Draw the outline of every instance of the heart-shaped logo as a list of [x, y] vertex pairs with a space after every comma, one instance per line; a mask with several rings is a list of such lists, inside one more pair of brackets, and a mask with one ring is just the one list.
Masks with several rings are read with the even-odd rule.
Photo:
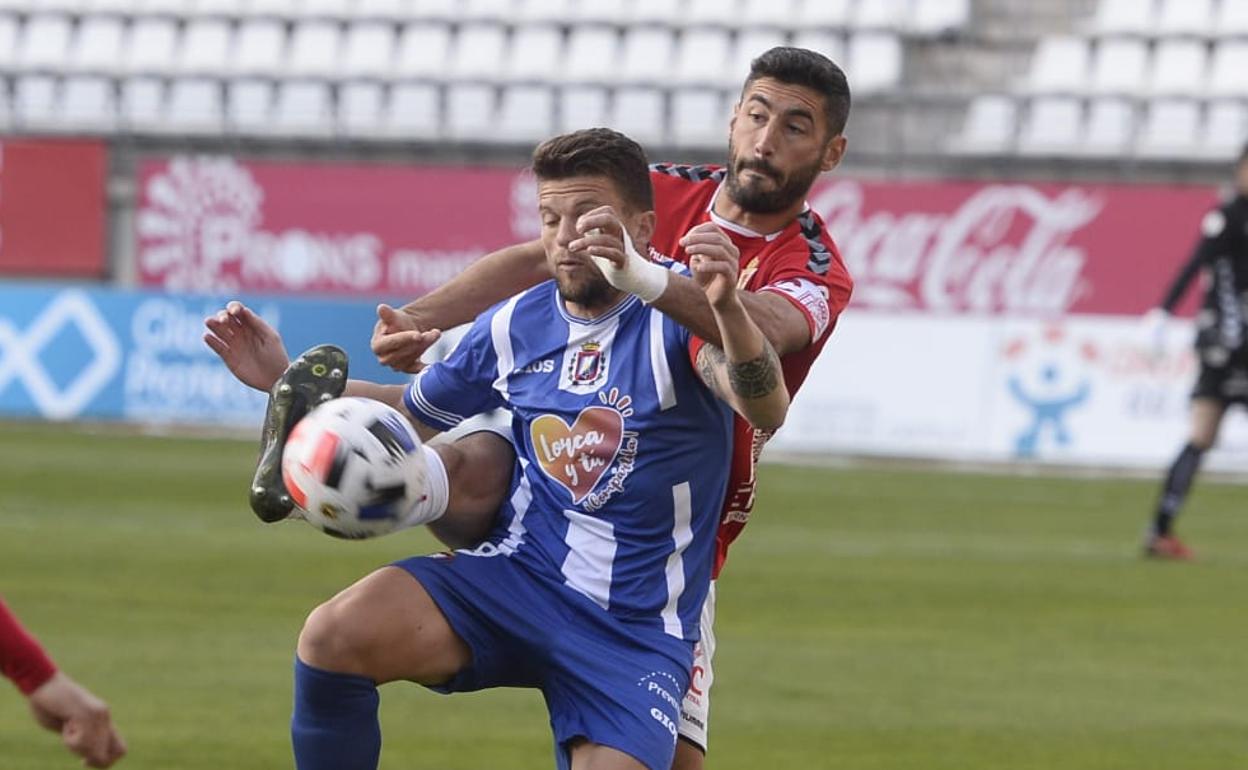
[[622, 443], [624, 420], [620, 412], [613, 408], [596, 406], [583, 409], [570, 427], [560, 416], [545, 414], [533, 420], [530, 426], [531, 439], [535, 454], [543, 471], [551, 478], [562, 485], [571, 495], [574, 503], [578, 504], [587, 497], [614, 461]]

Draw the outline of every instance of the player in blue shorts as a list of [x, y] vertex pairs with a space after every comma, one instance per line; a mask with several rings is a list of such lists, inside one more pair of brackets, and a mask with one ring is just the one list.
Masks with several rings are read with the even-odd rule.
[[[633, 261], [635, 242], [644, 250], [655, 223], [647, 161], [638, 144], [606, 128], [554, 137], [534, 151], [544, 249], [554, 278], [483, 313], [449, 359], [426, 369], [407, 387], [348, 382], [345, 393], [384, 400], [409, 414], [425, 437], [483, 411], [506, 406], [512, 413], [511, 437], [518, 459], [491, 537], [475, 548], [405, 560], [374, 572], [313, 611], [299, 636], [292, 731], [297, 766], [303, 770], [376, 768], [381, 747], [376, 686], [405, 678], [447, 693], [511, 685], [539, 688], [547, 701], [560, 767], [575, 770], [668, 770], [673, 759], [679, 716], [711, 570], [716, 528], [726, 485], [732, 409], [763, 429], [779, 427], [789, 404], [777, 357], [736, 296], [737, 266], [729, 260], [703, 259], [690, 267], [716, 315], [723, 346], [704, 345], [637, 295], [623, 293], [608, 283], [601, 270], [666, 269]], [[223, 326], [214, 347], [237, 374], [249, 347]], [[448, 481], [434, 452], [431, 459], [429, 499], [446, 501]], [[306, 357], [287, 369], [286, 380], [308, 384]]]

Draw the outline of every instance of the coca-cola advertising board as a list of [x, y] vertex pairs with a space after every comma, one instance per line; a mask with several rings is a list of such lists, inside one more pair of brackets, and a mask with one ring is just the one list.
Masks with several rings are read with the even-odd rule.
[[77, 140], [0, 139], [0, 275], [78, 278], [102, 278], [106, 272], [105, 241], [107, 155], [105, 145], [100, 141]]
[[[417, 296], [443, 283], [486, 251], [538, 236], [535, 184], [527, 172], [504, 169], [297, 164], [188, 156], [148, 161], [140, 166], [140, 200], [136, 221], [141, 283], [179, 290], [341, 293], [403, 298]], [[1065, 314], [1139, 314], [1155, 303], [1193, 244], [1201, 216], [1217, 199], [1208, 187], [864, 181], [824, 176], [810, 196], [810, 205], [826, 219], [856, 282], [853, 307], [864, 310], [1049, 317]]]

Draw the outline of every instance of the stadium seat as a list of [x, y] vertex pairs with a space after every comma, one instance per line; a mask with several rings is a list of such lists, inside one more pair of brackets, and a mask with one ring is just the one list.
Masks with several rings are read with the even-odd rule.
[[397, 57], [395, 63], [395, 74], [399, 77], [439, 77], [443, 75], [449, 58], [451, 43], [450, 28], [442, 23], [415, 22], [406, 26], [400, 34]]
[[1099, 94], [1116, 95], [1135, 95], [1141, 93], [1144, 89], [1148, 60], [1148, 47], [1143, 41], [1124, 38], [1103, 39], [1099, 44], [1094, 55], [1091, 77], [1091, 86], [1093, 91]]
[[216, 80], [205, 78], [176, 79], [169, 85], [164, 127], [178, 132], [219, 134], [222, 130], [224, 113], [221, 84]]
[[97, 74], [106, 74], [115, 72], [122, 57], [124, 29], [123, 22], [120, 18], [107, 16], [92, 16], [80, 20], [69, 55], [68, 70]]
[[720, 82], [727, 67], [730, 43], [728, 31], [716, 28], [688, 29], [681, 35], [677, 51], [673, 76], [677, 83], [709, 86]]
[[616, 90], [613, 95], [608, 122], [609, 126], [626, 134], [641, 143], [663, 141], [665, 132], [664, 92], [654, 88], [624, 87]]
[[161, 80], [151, 77], [138, 77], [124, 80], [121, 84], [118, 120], [124, 129], [135, 130], [149, 129], [160, 125], [164, 117], [164, 88]]
[[724, 97], [717, 91], [699, 88], [675, 90], [671, 96], [671, 140], [684, 146], [694, 146], [710, 148], [722, 148], [727, 146], [727, 129], [729, 116]]
[[193, 11], [196, 16], [208, 18], [221, 19], [239, 17], [244, 0], [196, 0], [193, 5]]
[[550, 24], [540, 24], [517, 28], [513, 33], [503, 69], [504, 76], [512, 80], [520, 81], [551, 82], [558, 78], [563, 59], [563, 34], [559, 28]]
[[459, 0], [410, 0], [409, 14], [412, 18], [427, 21], [443, 22], [456, 21], [460, 18], [459, 7]]
[[1208, 106], [1199, 144], [1204, 153], [1212, 157], [1221, 158], [1230, 158], [1235, 156], [1243, 146], [1248, 133], [1248, 103], [1238, 100], [1232, 101], [1213, 101]]
[[585, 128], [605, 125], [607, 121], [608, 103], [608, 93], [606, 89], [598, 86], [570, 86], [561, 89], [557, 109], [558, 113], [557, 120], [558, 131], [565, 132]]
[[1088, 43], [1081, 38], [1066, 36], [1043, 37], [1035, 50], [1024, 90], [1039, 94], [1077, 93], [1086, 88], [1090, 59]]
[[461, 0], [458, 7], [457, 14], [460, 20], [472, 22], [486, 22], [496, 24], [500, 24], [511, 21], [514, 17], [515, 7], [514, 0]]
[[410, 0], [356, 0], [351, 12], [355, 19], [362, 20], [391, 22], [404, 20], [410, 17], [412, 10]]
[[965, 28], [970, 20], [970, 0], [915, 0], [910, 16], [909, 29], [912, 33], [927, 36], [936, 36], [950, 33]]
[[126, 55], [125, 66], [128, 71], [138, 74], [164, 74], [172, 72], [179, 43], [177, 22], [168, 18], [151, 17], [137, 19], [133, 24], [126, 45]]
[[807, 22], [799, 17], [801, 0], [745, 0], [740, 15], [740, 22], [737, 28], [738, 35], [746, 34], [753, 31], [786, 32], [800, 26], [804, 26]]
[[300, 0], [294, 8], [301, 17], [329, 20], [334, 21], [341, 20], [350, 16], [353, 9], [354, 0]]
[[752, 60], [771, 48], [787, 44], [787, 37], [783, 32], [773, 29], [743, 29], [737, 34], [729, 60], [722, 73], [721, 84], [735, 88], [740, 88], [749, 73]]
[[1017, 101], [1008, 95], [983, 94], [974, 98], [970, 105], [961, 131], [953, 140], [951, 150], [972, 154], [998, 154], [1012, 149], [1017, 128]]
[[338, 24], [323, 19], [298, 22], [294, 27], [289, 39], [289, 48], [282, 74], [285, 77], [327, 77], [337, 72], [341, 64], [340, 49], [340, 28]]
[[666, 0], [633, 0], [630, 11], [627, 13], [626, 20], [629, 25], [639, 26], [649, 24], [656, 24], [674, 26], [680, 22], [683, 10], [683, 4]]
[[815, 29], [827, 27], [838, 28], [844, 28], [849, 25], [853, 5], [852, 0], [801, 0], [800, 11], [796, 17], [802, 20], [802, 26], [798, 28]]
[[390, 134], [398, 137], [416, 139], [437, 137], [441, 128], [441, 99], [437, 87], [430, 84], [413, 84], [398, 84], [391, 89], [385, 112], [385, 130]]
[[1019, 138], [1019, 153], [1038, 155], [1068, 154], [1077, 148], [1082, 138], [1082, 106], [1079, 100], [1071, 97], [1039, 97], [1033, 100], [1021, 127]]
[[1155, 8], [1154, 0], [1099, 0], [1092, 26], [1092, 32], [1103, 35], [1146, 35], [1153, 27]]
[[740, 23], [739, 19], [741, 10], [738, 0], [686, 0], [686, 8], [680, 19], [685, 25], [693, 27], [700, 26], [717, 26], [725, 28], [736, 28]]
[[497, 77], [501, 71], [506, 47], [506, 31], [501, 25], [490, 23], [470, 23], [460, 26], [455, 39], [451, 57], [449, 74], [454, 77], [466, 80], [491, 80]]
[[614, 29], [603, 26], [579, 26], [572, 29], [568, 41], [568, 55], [564, 69], [564, 76], [568, 81], [586, 83], [600, 83], [615, 79], [618, 75], [619, 64], [618, 57], [619, 46], [618, 37]]
[[449, 138], [460, 140], [482, 140], [491, 136], [497, 129], [496, 90], [493, 86], [477, 83], [465, 83], [448, 85], [446, 96], [446, 127]]
[[886, 32], [892, 32], [900, 30], [905, 22], [908, 9], [906, 0], [860, 0], [855, 6], [851, 19], [851, 25], [856, 30], [870, 30]]
[[303, 136], [321, 136], [330, 134], [333, 129], [333, 114], [332, 97], [329, 84], [318, 80], [291, 80], [282, 82], [279, 86], [273, 109], [271, 127], [274, 133]]
[[1175, 99], [1160, 99], [1152, 101], [1148, 106], [1137, 142], [1137, 151], [1140, 155], [1183, 158], [1192, 156], [1197, 148], [1198, 131], [1200, 121], [1199, 106], [1195, 101]]
[[1248, 41], [1222, 41], [1216, 46], [1213, 56], [1208, 86], [1209, 93], [1215, 96], [1248, 96], [1248, 79], [1245, 75], [1248, 71]]
[[277, 20], [287, 20], [294, 16], [296, 12], [297, 0], [247, 0], [239, 8], [241, 13], [254, 17]]
[[175, 68], [184, 74], [219, 75], [228, 69], [232, 52], [232, 35], [229, 23], [219, 18], [194, 19], [187, 23]]
[[9, 68], [15, 64], [15, 55], [17, 47], [19, 28], [17, 17], [9, 14], [0, 14], [0, 67]]
[[519, 84], [505, 87], [501, 93], [497, 127], [499, 139], [528, 143], [541, 140], [552, 135], [555, 118], [554, 94], [549, 86]]
[[576, 4], [571, 0], [517, 0], [518, 4], [513, 16], [522, 24], [566, 24], [573, 18], [576, 10]]
[[395, 51], [396, 35], [392, 25], [377, 21], [363, 21], [352, 24], [347, 28], [341, 61], [341, 73], [348, 77], [361, 77], [386, 78], [392, 73]]
[[1211, 31], [1214, 14], [1214, 0], [1160, 0], [1161, 4], [1157, 15], [1156, 30], [1159, 37], [1184, 36], [1205, 36]]
[[232, 72], [242, 75], [273, 75], [280, 71], [283, 65], [286, 39], [284, 27], [280, 22], [270, 19], [251, 19], [239, 24], [232, 59], [233, 63]]
[[1204, 42], [1188, 39], [1166, 39], [1158, 43], [1150, 71], [1150, 91], [1157, 95], [1192, 94], [1200, 92], [1204, 88], [1207, 59], [1207, 50]]
[[67, 57], [71, 33], [71, 20], [68, 16], [54, 15], [41, 15], [28, 18], [21, 35], [16, 64], [22, 69], [28, 71], [48, 71], [59, 70]]
[[632, 7], [628, 4], [621, 2], [600, 2], [593, 0], [576, 0], [573, 5], [570, 18], [564, 20], [576, 25], [591, 24], [623, 25], [631, 22]]
[[[791, 44], [796, 47], [804, 48], [821, 53], [831, 60], [844, 68], [847, 64], [845, 47], [842, 37], [837, 33], [829, 31], [810, 30], [798, 31], [794, 36]], [[857, 73], [853, 73], [855, 79], [850, 88], [857, 90]]]
[[356, 137], [373, 135], [379, 132], [384, 121], [385, 89], [379, 82], [347, 82], [339, 88], [336, 122], [339, 133]]
[[630, 28], [624, 32], [622, 46], [623, 50], [617, 77], [624, 82], [636, 84], [656, 84], [671, 79], [675, 44], [675, 36], [672, 30], [664, 27], [647, 25]]
[[1103, 97], [1092, 100], [1088, 108], [1087, 123], [1079, 150], [1080, 153], [1108, 157], [1119, 157], [1128, 152], [1131, 145], [1136, 123], [1135, 111], [1128, 100], [1117, 97]]
[[895, 35], [885, 33], [865, 32], [853, 35], [848, 44], [848, 65], [845, 70], [853, 73], [853, 86], [857, 92], [864, 93], [893, 89], [900, 84], [902, 69], [902, 49], [900, 39]]
[[99, 131], [112, 131], [116, 128], [118, 111], [113, 81], [109, 78], [93, 76], [67, 77], [63, 82], [59, 113], [61, 122], [67, 127], [72, 128]]
[[49, 128], [55, 125], [57, 121], [56, 111], [58, 98], [57, 82], [54, 77], [43, 75], [27, 75], [17, 78], [14, 88], [13, 109], [18, 123], [26, 127]]
[[267, 80], [255, 79], [243, 79], [229, 83], [227, 88], [226, 117], [228, 126], [231, 130], [242, 133], [263, 133], [270, 124], [273, 100], [273, 84]]
[[1230, 37], [1248, 37], [1248, 3], [1240, 2], [1233, 0], [1224, 0], [1220, 5], [1212, 31], [1214, 35]]

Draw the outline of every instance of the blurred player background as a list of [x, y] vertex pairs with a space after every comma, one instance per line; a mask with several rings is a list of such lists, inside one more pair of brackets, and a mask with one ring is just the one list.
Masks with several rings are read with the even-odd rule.
[[[264, 398], [237, 384], [200, 340], [203, 316], [238, 295], [278, 327], [293, 349], [333, 341], [351, 352], [353, 376], [397, 382], [368, 352], [376, 302], [402, 303], [439, 285], [484, 252], [537, 235], [533, 180], [521, 169], [535, 143], [562, 130], [609, 124], [644, 143], [653, 161], [719, 162], [726, 154], [727, 118], [753, 55], [783, 43], [821, 50], [845, 68], [855, 97], [846, 162], [811, 194], [856, 281], [854, 300], [770, 447], [752, 533], [738, 544], [721, 603], [713, 768], [1246, 768], [1242, 598], [1248, 590], [1248, 520], [1242, 515], [1248, 424], [1233, 410], [1185, 508], [1183, 533], [1199, 558], [1180, 565], [1141, 559], [1140, 544], [1166, 466], [1186, 437], [1196, 291], [1176, 307], [1165, 335], [1145, 334], [1140, 321], [1187, 257], [1248, 133], [1248, 3], [1234, 0], [241, 0], [2, 0], [0, 25], [0, 592], [79, 680], [109, 701], [135, 768], [286, 767], [290, 644], [309, 608], [375, 565], [433, 547], [423, 532], [365, 543], [338, 543], [300, 525], [262, 529], [245, 504]], [[385, 691], [386, 768], [547, 768], [550, 748], [540, 702], [521, 692], [456, 705], [411, 688]], [[54, 736], [33, 730], [18, 696], [0, 698], [0, 768], [69, 767]]]

